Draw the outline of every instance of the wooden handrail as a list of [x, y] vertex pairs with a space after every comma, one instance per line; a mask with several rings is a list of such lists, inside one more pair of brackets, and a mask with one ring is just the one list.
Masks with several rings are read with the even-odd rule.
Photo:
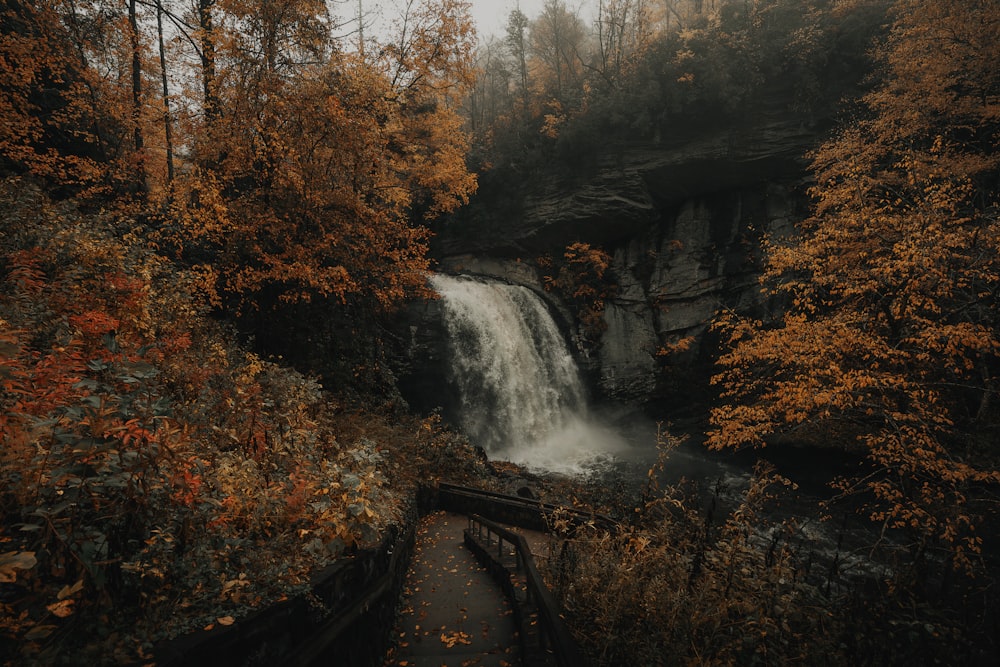
[[[549, 590], [537, 568], [530, 547], [523, 536], [479, 515], [469, 515], [470, 524], [477, 524], [513, 546], [516, 552], [518, 562], [523, 571], [530, 599], [534, 601], [542, 628], [546, 635], [557, 662], [561, 667], [578, 667], [585, 664], [576, 643], [559, 613], [559, 605]], [[488, 550], [484, 550], [487, 556], [506, 571], [506, 566]]]
[[[363, 583], [356, 587], [351, 583], [350, 599], [339, 600], [331, 614], [315, 615], [304, 594], [275, 604], [225, 627], [221, 625], [210, 632], [201, 631], [162, 642], [155, 648], [158, 664], [170, 665], [193, 664], [221, 667], [242, 664], [259, 653], [270, 655], [291, 664], [309, 664], [339, 642], [357, 643], [357, 620], [377, 605], [385, 606], [391, 591], [397, 595], [405, 568], [400, 559], [409, 559], [414, 533], [411, 526], [405, 535], [386, 535], [379, 546], [336, 564], [314, 582], [314, 594], [341, 576], [333, 573], [358, 570], [356, 575], [344, 579]], [[558, 606], [539, 574], [529, 547], [523, 537], [475, 513], [477, 506], [487, 511], [512, 508], [542, 530], [546, 529], [546, 517], [558, 511], [576, 523], [593, 522], [603, 527], [614, 527], [614, 522], [609, 517], [519, 497], [439, 481], [437, 488], [427, 486], [423, 488], [448, 497], [458, 506], [449, 509], [474, 517], [484, 527], [514, 546], [524, 572], [529, 592], [538, 609], [540, 623], [561, 667], [577, 667], [582, 664], [577, 647], [558, 614]], [[446, 505], [433, 496], [428, 509]], [[492, 558], [497, 567], [507, 569], [498, 559]], [[381, 664], [381, 655], [377, 661], [356, 664]], [[367, 652], [372, 645], [369, 641], [362, 645]], [[388, 641], [388, 629], [381, 641]]]
[[[582, 524], [591, 522], [607, 530], [617, 530], [619, 526], [618, 522], [607, 516], [599, 513], [583, 511], [578, 509], [500, 493], [446, 482], [440, 480], [437, 484], [437, 492], [441, 495], [448, 495], [464, 498], [481, 500], [490, 504], [518, 508], [535, 512], [539, 515], [539, 520], [544, 523], [545, 518], [559, 512], [576, 524]], [[471, 514], [461, 508], [455, 508], [461, 513]], [[547, 527], [538, 526], [546, 531]]]

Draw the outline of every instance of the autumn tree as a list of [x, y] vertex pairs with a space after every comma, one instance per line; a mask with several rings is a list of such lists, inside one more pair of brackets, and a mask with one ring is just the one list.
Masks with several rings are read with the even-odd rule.
[[841, 483], [843, 491], [871, 493], [870, 519], [914, 535], [911, 554], [917, 563], [936, 545], [944, 545], [955, 565], [968, 565], [980, 550], [970, 484], [1000, 481], [990, 453], [977, 449], [977, 435], [996, 422], [1000, 269], [1000, 222], [997, 211], [1000, 123], [1000, 79], [993, 55], [1000, 47], [1000, 6], [976, 0], [896, 0], [891, 33], [880, 51], [884, 81], [862, 100], [868, 114], [843, 129], [813, 154], [815, 213], [792, 239], [771, 238], [764, 280], [786, 310], [771, 323], [728, 314], [719, 321], [733, 348], [721, 358], [717, 382], [727, 402], [713, 412], [712, 448], [762, 446], [778, 437], [860, 448], [874, 466], [871, 476]]
[[235, 178], [243, 178], [246, 174], [237, 175], [243, 170], [266, 169], [265, 163], [274, 161], [282, 150], [273, 143], [280, 140], [274, 134], [284, 90], [306, 64], [319, 62], [325, 55], [328, 43], [324, 3], [311, 0], [285, 0], [275, 3], [246, 0], [218, 0], [210, 5], [203, 1], [199, 7], [204, 95], [204, 134], [199, 146], [199, 159], [213, 165], [218, 161], [227, 161], [218, 165], [220, 170], [233, 173]]
[[197, 9], [197, 38], [200, 43], [198, 52], [201, 68], [201, 76], [202, 90], [206, 120], [211, 121], [221, 110], [218, 103], [217, 92], [217, 86], [215, 48], [217, 38], [213, 16], [215, 0], [198, 0]]
[[[475, 189], [476, 179], [464, 162], [469, 143], [457, 110], [471, 81], [473, 35], [466, 4], [450, 0], [411, 3], [390, 43], [358, 52], [332, 38], [338, 23], [321, 1], [287, 0], [283, 3], [219, 0], [211, 5], [212, 94], [201, 101], [205, 113], [189, 117], [189, 167], [178, 176], [170, 203], [159, 213], [158, 244], [203, 275], [207, 298], [236, 317], [262, 348], [306, 365], [333, 381], [353, 382], [364, 373], [354, 370], [363, 356], [369, 368], [380, 367], [381, 346], [375, 321], [409, 295], [424, 291], [429, 227], [436, 218], [462, 204]], [[204, 74], [202, 62], [194, 72]]]
[[530, 41], [534, 64], [534, 79], [542, 88], [543, 95], [554, 100], [560, 105], [566, 105], [574, 98], [578, 98], [583, 76], [583, 50], [586, 31], [581, 19], [560, 0], [546, 0], [541, 14], [531, 23]]
[[218, 288], [251, 301], [265, 288], [287, 300], [366, 293], [385, 305], [401, 297], [400, 283], [385, 276], [369, 281], [362, 277], [396, 265], [408, 286], [418, 282], [425, 231], [409, 225], [410, 217], [430, 219], [462, 202], [475, 185], [464, 164], [465, 138], [453, 109], [471, 78], [471, 27], [463, 3], [446, 0], [412, 5], [394, 42], [380, 50], [382, 60], [342, 51], [330, 36], [336, 20], [327, 14], [325, 3], [312, 0], [269, 2], [219, 0], [211, 5], [211, 32], [212, 62], [205, 74], [214, 84], [204, 101], [206, 111], [194, 150], [198, 168], [185, 187], [195, 196], [186, 198], [173, 218], [184, 222], [176, 244], [212, 261], [220, 276]]
[[[0, 134], [0, 152], [7, 168], [26, 171], [61, 186], [76, 189], [94, 187], [107, 182], [109, 164], [120, 152], [119, 148], [125, 140], [120, 128], [128, 126], [128, 106], [117, 105], [121, 98], [92, 65], [96, 60], [106, 66], [104, 71], [125, 75], [118, 57], [126, 54], [114, 49], [114, 35], [123, 36], [114, 24], [106, 25], [94, 17], [85, 22], [74, 7], [59, 3], [34, 4], [11, 0], [0, 6], [0, 110], [3, 128]], [[109, 28], [103, 38], [99, 34], [103, 26]]]
[[[152, 58], [154, 43], [151, 38], [156, 11], [163, 36], [165, 16], [170, 21], [165, 30], [174, 35], [185, 35], [193, 40], [192, 32], [166, 2], [91, 0], [86, 2], [6, 3], [3, 9], [3, 49], [9, 57], [3, 67], [5, 79], [0, 85], [11, 104], [4, 109], [13, 130], [5, 136], [10, 163], [64, 188], [63, 192], [85, 193], [119, 209], [142, 210], [143, 200], [166, 181], [167, 160], [161, 158], [167, 144], [163, 105], [169, 96], [168, 40], [161, 37], [160, 60]], [[152, 85], [158, 75], [161, 86]]]
[[508, 49], [514, 62], [518, 75], [519, 85], [518, 89], [521, 100], [522, 111], [527, 114], [529, 98], [528, 68], [527, 64], [528, 54], [528, 31], [529, 23], [528, 19], [520, 9], [514, 9], [509, 15], [505, 30], [504, 42]]
[[462, 129], [463, 120], [458, 111], [475, 81], [474, 59], [475, 31], [469, 12], [470, 4], [461, 0], [427, 0], [419, 5], [412, 1], [397, 26], [395, 40], [384, 50], [380, 65], [390, 83], [389, 97], [399, 122], [388, 126], [398, 133], [393, 145], [400, 148], [397, 169], [403, 177], [412, 196], [411, 209], [426, 223], [466, 202], [476, 186], [476, 176], [468, 172], [464, 160], [470, 141]]
[[607, 84], [614, 85], [635, 63], [648, 49], [655, 35], [654, 12], [649, 0], [600, 0], [595, 25], [597, 41], [597, 56], [593, 68]]

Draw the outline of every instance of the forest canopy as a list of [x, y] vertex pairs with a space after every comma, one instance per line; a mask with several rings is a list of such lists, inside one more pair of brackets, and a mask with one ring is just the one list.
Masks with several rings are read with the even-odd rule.
[[800, 114], [805, 122], [825, 119], [835, 113], [844, 96], [853, 95], [868, 64], [864, 51], [883, 25], [886, 2], [843, 3], [826, 0], [769, 0], [750, 2], [697, 2], [686, 0], [603, 0], [591, 4], [592, 23], [585, 22], [580, 11], [560, 0], [548, 0], [539, 15], [531, 19], [516, 9], [510, 14], [504, 34], [487, 38], [477, 51], [478, 78], [464, 109], [477, 140], [477, 155], [486, 169], [579, 169], [604, 148], [640, 143], [660, 144], [702, 130], [717, 122], [746, 123], [763, 101], [773, 98]]

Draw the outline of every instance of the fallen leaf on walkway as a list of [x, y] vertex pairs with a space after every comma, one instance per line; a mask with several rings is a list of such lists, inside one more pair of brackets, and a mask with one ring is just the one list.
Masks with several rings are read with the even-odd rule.
[[70, 599], [66, 599], [49, 605], [45, 608], [58, 618], [65, 618], [72, 615], [74, 600]]
[[458, 644], [471, 645], [471, 636], [467, 633], [459, 631], [454, 631], [450, 633], [441, 633], [440, 638], [441, 642], [449, 649]]

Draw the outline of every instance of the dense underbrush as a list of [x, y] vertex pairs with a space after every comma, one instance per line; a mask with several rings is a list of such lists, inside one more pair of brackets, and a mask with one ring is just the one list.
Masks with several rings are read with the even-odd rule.
[[778, 519], [776, 507], [796, 486], [765, 463], [759, 463], [744, 491], [709, 497], [687, 481], [664, 487], [657, 482], [679, 440], [668, 435], [660, 442], [660, 457], [632, 519], [613, 532], [591, 525], [577, 526], [556, 516], [552, 526], [555, 535], [543, 573], [562, 603], [571, 627], [593, 665], [856, 665], [993, 664], [997, 655], [995, 569], [984, 565], [974, 576], [954, 570], [948, 563], [915, 563], [898, 552], [890, 535], [872, 530], [871, 541], [857, 553], [869, 568], [841, 568], [841, 548], [826, 562], [816, 559], [815, 545], [804, 540], [795, 519]]
[[313, 379], [245, 350], [227, 327], [208, 316], [199, 293], [199, 277], [158, 256], [137, 236], [135, 223], [109, 214], [82, 214], [70, 202], [52, 202], [27, 181], [12, 179], [0, 184], [0, 572], [0, 662], [22, 664], [137, 662], [148, 658], [155, 640], [231, 621], [233, 616], [303, 589], [314, 570], [374, 540], [387, 525], [405, 520], [416, 479], [429, 470], [459, 477], [483, 464], [468, 445], [428, 421], [340, 404]]

